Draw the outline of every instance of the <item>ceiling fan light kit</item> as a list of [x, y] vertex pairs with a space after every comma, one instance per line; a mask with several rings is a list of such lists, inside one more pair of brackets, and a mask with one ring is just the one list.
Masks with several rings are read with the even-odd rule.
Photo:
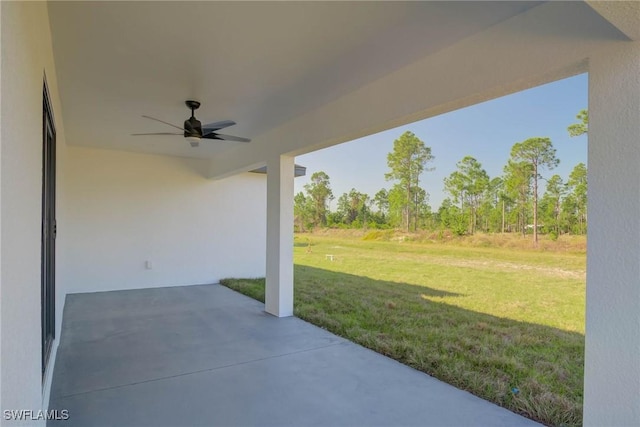
[[[183, 131], [182, 135], [190, 143], [191, 147], [199, 147], [201, 139], [209, 139], [227, 141], [245, 142], [248, 143], [251, 139], [227, 135], [220, 134], [215, 131], [237, 124], [233, 121], [227, 120], [212, 123], [202, 126], [201, 122], [196, 118], [194, 113], [201, 105], [199, 101], [192, 100], [188, 100], [184, 102], [191, 111], [191, 117], [184, 121], [183, 128], [153, 117], [143, 115], [142, 117], [157, 121]], [[149, 135], [181, 135], [178, 133], [151, 133], [133, 134], [134, 136]]]
[[191, 147], [198, 147], [200, 143], [200, 139], [199, 137], [191, 136], [185, 136], [185, 139], [190, 143]]

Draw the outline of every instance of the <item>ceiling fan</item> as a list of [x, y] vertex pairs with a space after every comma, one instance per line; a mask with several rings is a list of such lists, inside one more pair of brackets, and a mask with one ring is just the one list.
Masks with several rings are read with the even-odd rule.
[[142, 117], [160, 122], [178, 129], [183, 133], [171, 133], [167, 132], [153, 133], [140, 133], [132, 134], [133, 136], [152, 135], [183, 135], [189, 142], [192, 147], [198, 147], [201, 139], [207, 139], [229, 141], [242, 142], [249, 143], [251, 139], [217, 133], [218, 130], [235, 125], [235, 121], [227, 120], [207, 124], [203, 126], [200, 121], [195, 118], [194, 113], [200, 106], [200, 102], [192, 100], [188, 100], [184, 102], [191, 111], [191, 117], [185, 120], [183, 127], [178, 126], [153, 117], [143, 115]]

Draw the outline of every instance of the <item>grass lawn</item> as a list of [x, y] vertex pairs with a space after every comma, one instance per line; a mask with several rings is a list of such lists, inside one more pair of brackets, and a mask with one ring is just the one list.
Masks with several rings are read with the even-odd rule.
[[[356, 237], [328, 235], [298, 235], [294, 246], [295, 264], [295, 312], [296, 316], [514, 411], [549, 425], [580, 425], [582, 421], [582, 392], [584, 349], [585, 271], [586, 263], [584, 252], [550, 251], [519, 248], [476, 247], [465, 244], [371, 241]], [[223, 284], [264, 302], [264, 279], [225, 279]]]

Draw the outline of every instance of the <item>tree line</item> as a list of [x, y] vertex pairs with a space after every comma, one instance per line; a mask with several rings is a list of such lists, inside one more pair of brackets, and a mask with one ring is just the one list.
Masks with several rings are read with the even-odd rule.
[[[585, 234], [587, 227], [587, 166], [583, 163], [576, 164], [565, 183], [559, 175], [550, 173], [560, 163], [551, 139], [543, 137], [530, 138], [512, 146], [509, 158], [501, 176], [490, 177], [476, 158], [467, 155], [457, 162], [455, 171], [444, 179], [444, 188], [448, 196], [434, 212], [428, 202], [428, 193], [420, 185], [420, 176], [434, 169], [428, 166], [435, 160], [430, 148], [412, 132], [407, 131], [394, 141], [393, 149], [387, 156], [388, 171], [384, 178], [393, 183], [390, 189], [382, 188], [373, 197], [354, 188], [338, 197], [336, 209], [331, 211], [328, 203], [334, 199], [329, 177], [324, 171], [315, 172], [307, 185], [293, 198], [296, 231], [307, 231], [319, 227], [362, 228], [397, 228], [407, 231], [447, 229], [458, 235], [473, 234], [479, 232], [509, 232], [533, 235], [533, 240], [537, 243], [539, 233], [548, 233], [553, 238], [565, 233]], [[583, 109], [577, 116], [579, 122], [567, 127], [571, 137], [588, 133], [588, 111]], [[546, 182], [546, 190], [540, 195], [542, 181]]]

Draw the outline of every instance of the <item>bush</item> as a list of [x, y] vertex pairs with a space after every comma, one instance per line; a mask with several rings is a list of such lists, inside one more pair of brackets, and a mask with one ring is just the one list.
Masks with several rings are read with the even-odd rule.
[[362, 240], [388, 240], [390, 236], [390, 232], [388, 231], [376, 230], [372, 230], [367, 233], [363, 236]]
[[464, 236], [467, 232], [467, 228], [466, 223], [454, 223], [456, 224], [452, 224], [452, 230], [451, 230], [455, 235], [460, 236]]

